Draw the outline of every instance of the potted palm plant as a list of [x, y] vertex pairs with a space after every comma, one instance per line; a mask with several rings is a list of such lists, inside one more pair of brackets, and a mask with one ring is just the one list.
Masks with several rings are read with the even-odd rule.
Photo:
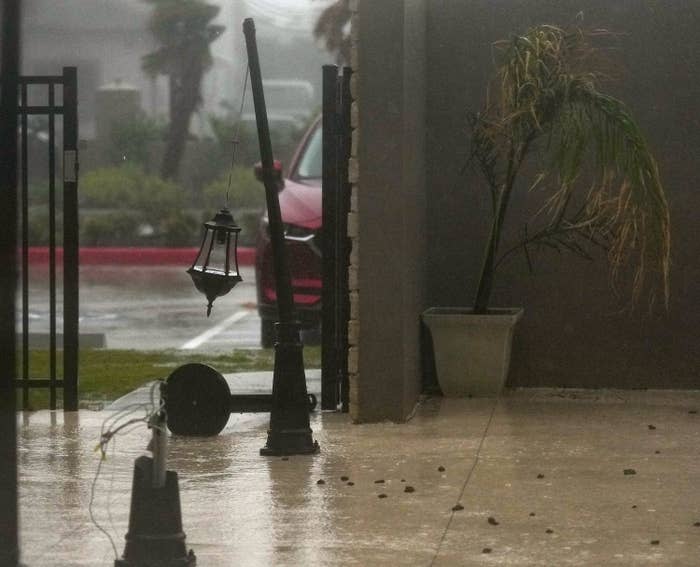
[[[594, 70], [592, 33], [540, 24], [524, 34], [496, 43], [496, 74], [483, 109], [470, 117], [471, 139], [470, 165], [481, 174], [490, 192], [492, 218], [474, 302], [472, 308], [431, 308], [422, 315], [432, 335], [438, 380], [445, 396], [494, 395], [501, 390], [508, 372], [513, 329], [524, 310], [491, 308], [489, 302], [499, 262], [516, 250], [522, 251], [530, 267], [534, 252], [543, 247], [565, 250], [591, 260], [593, 248], [605, 249], [614, 286], [628, 285], [630, 306], [645, 295], [651, 306], [660, 294], [668, 304], [670, 238], [668, 206], [655, 160], [627, 107], [621, 101], [600, 91], [601, 75]], [[540, 199], [535, 216], [523, 220], [521, 241], [503, 251], [501, 245], [508, 208], [514, 193], [527, 190], [529, 199]]]

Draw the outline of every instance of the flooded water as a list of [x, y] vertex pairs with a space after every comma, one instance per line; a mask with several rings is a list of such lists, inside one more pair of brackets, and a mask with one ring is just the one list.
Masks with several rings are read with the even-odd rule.
[[[80, 273], [80, 334], [103, 334], [107, 348], [143, 349], [195, 349], [207, 352], [229, 351], [232, 347], [257, 348], [260, 344], [260, 322], [255, 306], [255, 276], [252, 266], [240, 269], [243, 280], [227, 295], [216, 300], [210, 317], [206, 318], [206, 300], [194, 287], [189, 276], [181, 266], [152, 267], [146, 266], [82, 266]], [[50, 318], [48, 272], [47, 267], [31, 267], [29, 284], [29, 328], [31, 333], [48, 333]], [[60, 332], [62, 324], [61, 309], [62, 288], [57, 287], [57, 328]], [[21, 304], [18, 304], [17, 320], [21, 322]]]
[[[309, 422], [321, 449], [315, 456], [260, 457], [269, 421], [268, 414], [234, 414], [219, 436], [208, 438], [170, 437], [169, 468], [178, 472], [183, 528], [199, 567], [356, 566], [587, 565], [696, 567], [700, 546], [700, 497], [697, 490], [700, 392], [604, 392], [580, 396], [541, 390], [508, 393], [499, 400], [433, 398], [422, 403], [409, 423], [351, 424], [348, 414], [313, 411]], [[70, 413], [42, 411], [17, 415], [22, 559], [30, 567], [110, 566], [123, 551], [128, 524], [134, 459], [145, 453], [151, 435], [142, 423], [124, 430], [109, 447], [95, 483], [101, 453], [95, 451], [103, 423], [110, 418], [112, 426], [146, 414], [140, 407], [131, 414], [116, 415], [107, 411]], [[93, 516], [113, 542], [90, 521], [91, 499]]]

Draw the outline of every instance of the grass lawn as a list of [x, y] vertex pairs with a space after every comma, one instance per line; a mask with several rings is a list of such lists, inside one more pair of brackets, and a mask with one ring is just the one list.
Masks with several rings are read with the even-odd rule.
[[[273, 349], [238, 349], [228, 354], [211, 355], [200, 353], [169, 350], [165, 351], [150, 351], [91, 349], [81, 351], [79, 357], [79, 400], [84, 401], [112, 401], [151, 380], [167, 377], [176, 367], [191, 362], [198, 362], [210, 365], [222, 373], [269, 370], [273, 370]], [[31, 350], [29, 365], [31, 378], [47, 378], [49, 374], [49, 357], [48, 350]], [[30, 409], [48, 409], [49, 389], [30, 389]], [[321, 368], [320, 346], [304, 347], [305, 368]], [[57, 358], [57, 372], [60, 378], [62, 371], [61, 352]], [[62, 390], [58, 389], [57, 394], [58, 405], [61, 406]], [[18, 390], [18, 406], [21, 410], [21, 390]]]

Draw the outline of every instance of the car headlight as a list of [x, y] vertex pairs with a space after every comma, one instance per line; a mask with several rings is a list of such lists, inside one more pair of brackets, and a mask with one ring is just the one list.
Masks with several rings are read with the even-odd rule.
[[315, 232], [307, 228], [296, 225], [288, 224], [284, 223], [284, 229], [285, 239], [288, 240], [300, 242], [308, 242], [312, 240], [315, 236]]

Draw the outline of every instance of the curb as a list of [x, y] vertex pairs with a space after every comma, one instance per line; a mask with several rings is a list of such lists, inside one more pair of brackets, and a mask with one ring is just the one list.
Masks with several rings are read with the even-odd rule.
[[[80, 247], [79, 260], [80, 265], [180, 265], [185, 266], [191, 265], [199, 249], [195, 247], [167, 248], [162, 247]], [[50, 259], [48, 247], [28, 247], [28, 260], [31, 265], [48, 264]], [[255, 249], [251, 247], [238, 247], [238, 254], [239, 266], [252, 266], [255, 261]], [[63, 262], [63, 250], [60, 246], [55, 248], [56, 262]]]

